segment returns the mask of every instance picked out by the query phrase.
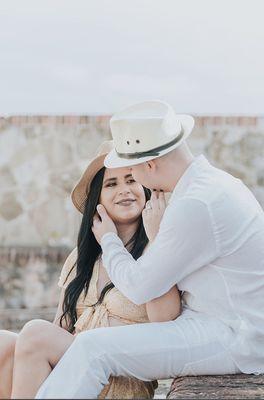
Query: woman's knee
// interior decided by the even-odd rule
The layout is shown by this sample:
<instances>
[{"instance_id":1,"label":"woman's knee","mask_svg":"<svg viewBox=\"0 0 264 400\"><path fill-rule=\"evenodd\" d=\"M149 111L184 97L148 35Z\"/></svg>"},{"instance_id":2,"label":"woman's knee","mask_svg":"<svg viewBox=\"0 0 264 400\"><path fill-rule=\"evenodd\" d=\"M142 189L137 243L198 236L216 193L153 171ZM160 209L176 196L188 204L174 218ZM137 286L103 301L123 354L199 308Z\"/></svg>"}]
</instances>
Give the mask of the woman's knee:
<instances>
[{"instance_id":1,"label":"woman's knee","mask_svg":"<svg viewBox=\"0 0 264 400\"><path fill-rule=\"evenodd\" d=\"M26 323L19 334L17 339L16 348L16 355L23 353L31 353L36 351L40 352L45 350L45 346L49 339L50 324L51 325L53 324L45 320L35 319L37 320L32 320Z\"/></svg>"}]
</instances>

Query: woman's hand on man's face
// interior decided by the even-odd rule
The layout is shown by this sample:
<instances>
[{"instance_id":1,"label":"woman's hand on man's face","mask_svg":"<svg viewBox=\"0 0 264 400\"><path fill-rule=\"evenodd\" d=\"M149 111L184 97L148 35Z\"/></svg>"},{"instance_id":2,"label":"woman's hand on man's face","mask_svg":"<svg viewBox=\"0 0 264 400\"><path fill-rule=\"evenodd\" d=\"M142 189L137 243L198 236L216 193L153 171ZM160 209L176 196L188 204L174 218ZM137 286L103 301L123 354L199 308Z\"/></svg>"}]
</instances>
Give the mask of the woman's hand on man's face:
<instances>
[{"instance_id":1,"label":"woman's hand on man's face","mask_svg":"<svg viewBox=\"0 0 264 400\"><path fill-rule=\"evenodd\" d=\"M165 211L166 207L166 202L164 192L160 191L159 194L157 191L153 191L150 200L146 202L146 206L142 213L143 222L146 233L149 240L151 242L154 240L158 232L161 220Z\"/></svg>"},{"instance_id":2,"label":"woman's hand on man's face","mask_svg":"<svg viewBox=\"0 0 264 400\"><path fill-rule=\"evenodd\" d=\"M96 239L99 244L101 243L101 238L102 240L103 235L110 232L117 233L117 231L116 227L114 223L107 213L103 205L99 204L98 206L97 204L97 212L94 217L93 220L92 232L93 232Z\"/></svg>"}]
</instances>

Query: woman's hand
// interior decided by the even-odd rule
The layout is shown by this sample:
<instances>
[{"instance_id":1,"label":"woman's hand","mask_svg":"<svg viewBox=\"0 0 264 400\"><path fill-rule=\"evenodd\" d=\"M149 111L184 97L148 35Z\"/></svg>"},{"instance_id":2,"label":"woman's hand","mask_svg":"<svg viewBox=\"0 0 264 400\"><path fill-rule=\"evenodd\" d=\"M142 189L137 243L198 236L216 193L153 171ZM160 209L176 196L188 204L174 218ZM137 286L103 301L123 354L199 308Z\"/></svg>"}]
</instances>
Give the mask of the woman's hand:
<instances>
[{"instance_id":1,"label":"woman's hand","mask_svg":"<svg viewBox=\"0 0 264 400\"><path fill-rule=\"evenodd\" d=\"M180 293L177 286L173 286L167 293L146 303L146 308L148 317L150 322L164 322L173 320L177 318L181 313L181 298Z\"/></svg>"},{"instance_id":2,"label":"woman's hand","mask_svg":"<svg viewBox=\"0 0 264 400\"><path fill-rule=\"evenodd\" d=\"M144 227L148 238L151 243L156 236L158 232L161 220L165 211L166 207L166 202L164 192L159 192L159 194L154 190L151 195L151 199L148 201L146 203L145 209L143 210L142 215Z\"/></svg>"},{"instance_id":3,"label":"woman's hand","mask_svg":"<svg viewBox=\"0 0 264 400\"><path fill-rule=\"evenodd\" d=\"M98 243L100 244L102 239L103 235L109 232L117 233L117 231L116 227L114 223L107 213L107 212L103 205L99 204L98 206L97 204L97 213L99 213L94 215L93 222L92 231Z\"/></svg>"}]
</instances>

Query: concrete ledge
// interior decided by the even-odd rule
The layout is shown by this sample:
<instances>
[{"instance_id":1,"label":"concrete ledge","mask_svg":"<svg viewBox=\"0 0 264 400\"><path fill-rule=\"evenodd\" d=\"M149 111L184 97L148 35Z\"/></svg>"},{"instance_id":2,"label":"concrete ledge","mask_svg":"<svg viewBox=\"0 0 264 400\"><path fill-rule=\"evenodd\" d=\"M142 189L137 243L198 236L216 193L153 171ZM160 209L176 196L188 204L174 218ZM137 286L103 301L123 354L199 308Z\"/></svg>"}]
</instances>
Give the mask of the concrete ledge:
<instances>
[{"instance_id":1,"label":"concrete ledge","mask_svg":"<svg viewBox=\"0 0 264 400\"><path fill-rule=\"evenodd\" d=\"M221 375L209 376L188 376L175 378L167 395L168 399L264 399L264 375L256 375L238 374L236 375Z\"/></svg>"}]
</instances>

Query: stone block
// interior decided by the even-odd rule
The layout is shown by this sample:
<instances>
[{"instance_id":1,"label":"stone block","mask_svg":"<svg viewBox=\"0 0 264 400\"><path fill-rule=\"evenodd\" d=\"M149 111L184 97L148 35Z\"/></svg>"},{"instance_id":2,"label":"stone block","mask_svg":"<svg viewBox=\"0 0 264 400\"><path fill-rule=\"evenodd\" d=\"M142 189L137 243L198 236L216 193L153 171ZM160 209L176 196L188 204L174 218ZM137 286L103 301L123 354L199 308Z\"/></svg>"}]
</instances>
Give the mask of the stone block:
<instances>
[{"instance_id":1,"label":"stone block","mask_svg":"<svg viewBox=\"0 0 264 400\"><path fill-rule=\"evenodd\" d=\"M57 285L58 279L65 260L71 249L63 247L0 247L0 310L11 309L28 309L53 307L57 307L60 290Z\"/></svg>"},{"instance_id":2,"label":"stone block","mask_svg":"<svg viewBox=\"0 0 264 400\"><path fill-rule=\"evenodd\" d=\"M236 400L245 399L264 399L264 375L256 375L238 374L236 375L226 375L204 376L188 376L175 378L167 395L167 399L238 399Z\"/></svg>"}]
</instances>

